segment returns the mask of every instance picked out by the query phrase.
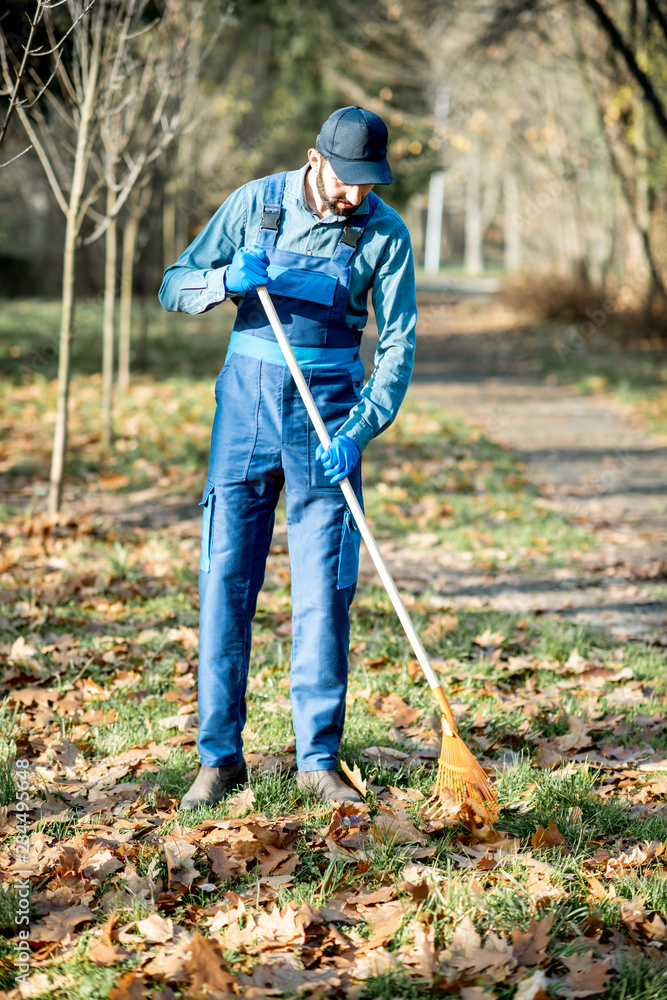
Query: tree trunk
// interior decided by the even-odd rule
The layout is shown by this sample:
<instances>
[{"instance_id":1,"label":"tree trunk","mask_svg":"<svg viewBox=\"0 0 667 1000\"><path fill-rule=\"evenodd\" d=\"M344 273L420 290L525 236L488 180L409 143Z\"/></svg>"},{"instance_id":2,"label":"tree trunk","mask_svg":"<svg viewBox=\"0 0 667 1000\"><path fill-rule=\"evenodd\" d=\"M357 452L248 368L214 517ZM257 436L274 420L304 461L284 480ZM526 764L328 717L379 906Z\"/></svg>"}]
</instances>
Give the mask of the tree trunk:
<instances>
[{"instance_id":1,"label":"tree trunk","mask_svg":"<svg viewBox=\"0 0 667 1000\"><path fill-rule=\"evenodd\" d=\"M519 222L519 195L516 174L513 170L507 169L504 176L504 228L505 268L508 275L515 275L519 273L521 268L521 238Z\"/></svg>"},{"instance_id":2,"label":"tree trunk","mask_svg":"<svg viewBox=\"0 0 667 1000\"><path fill-rule=\"evenodd\" d=\"M465 209L465 270L468 275L478 275L483 272L481 184L480 175L480 152L476 142L468 152Z\"/></svg>"},{"instance_id":3,"label":"tree trunk","mask_svg":"<svg viewBox=\"0 0 667 1000\"><path fill-rule=\"evenodd\" d=\"M59 352L57 405L51 468L48 512L53 516L60 511L67 445L69 389L71 366L71 348L73 324L75 280L75 253L79 222L78 215L82 198L90 152L88 142L97 91L100 60L101 26L97 21L92 30L93 41L84 99L81 108L71 188L66 217L66 231L63 254L62 302Z\"/></svg>"},{"instance_id":4,"label":"tree trunk","mask_svg":"<svg viewBox=\"0 0 667 1000\"><path fill-rule=\"evenodd\" d=\"M444 198L445 173L442 169L432 173L430 177L428 199L428 208L424 257L424 270L427 275L437 275L439 271L442 242L442 233Z\"/></svg>"},{"instance_id":5,"label":"tree trunk","mask_svg":"<svg viewBox=\"0 0 667 1000\"><path fill-rule=\"evenodd\" d=\"M164 187L162 219L163 239L163 264L165 269L177 260L176 245L176 217L178 182L178 165L177 158L173 157L170 165L173 171Z\"/></svg>"},{"instance_id":6,"label":"tree trunk","mask_svg":"<svg viewBox=\"0 0 667 1000\"><path fill-rule=\"evenodd\" d=\"M120 321L118 387L120 393L128 393L130 383L131 327L133 276L140 221L150 204L151 190L148 185L138 190L133 191L130 201L129 211L124 229L121 256Z\"/></svg>"},{"instance_id":7,"label":"tree trunk","mask_svg":"<svg viewBox=\"0 0 667 1000\"><path fill-rule=\"evenodd\" d=\"M62 301L59 347L57 403L52 456L48 508L49 514L54 515L60 510L66 453L67 449L68 409L71 362L71 349L74 311L76 216L78 206L73 204L71 198L66 223L66 231L63 253Z\"/></svg>"},{"instance_id":8,"label":"tree trunk","mask_svg":"<svg viewBox=\"0 0 667 1000\"><path fill-rule=\"evenodd\" d=\"M133 210L128 216L123 235L121 266L120 317L118 388L120 393L128 393L130 381L131 312L134 258L139 225L139 214Z\"/></svg>"},{"instance_id":9,"label":"tree trunk","mask_svg":"<svg viewBox=\"0 0 667 1000\"><path fill-rule=\"evenodd\" d=\"M102 426L101 443L104 451L109 451L112 445L113 435L112 413L113 405L113 377L115 290L117 244L117 222L114 217L109 224L106 233L105 285L104 294L102 385ZM112 215L115 197L110 187L107 191L107 214Z\"/></svg>"}]
</instances>

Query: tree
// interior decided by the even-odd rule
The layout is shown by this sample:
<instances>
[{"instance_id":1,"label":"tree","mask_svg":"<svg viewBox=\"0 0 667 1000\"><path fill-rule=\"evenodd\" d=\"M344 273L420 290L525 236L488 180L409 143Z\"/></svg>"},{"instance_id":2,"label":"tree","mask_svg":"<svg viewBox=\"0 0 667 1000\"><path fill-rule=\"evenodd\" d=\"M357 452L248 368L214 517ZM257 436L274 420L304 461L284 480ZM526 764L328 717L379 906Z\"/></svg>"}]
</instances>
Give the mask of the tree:
<instances>
[{"instance_id":1,"label":"tree","mask_svg":"<svg viewBox=\"0 0 667 1000\"><path fill-rule=\"evenodd\" d=\"M58 90L46 90L48 114L32 102L30 109L17 104L16 110L38 156L66 223L63 257L62 299L58 375L58 397L48 507L51 514L60 508L67 446L68 405L75 299L74 266L76 247L91 244L108 231L105 306L105 437L110 439L110 382L113 354L113 305L115 297L115 222L136 184L187 123L184 119L187 97L199 68L179 58L190 42L188 31L193 15L200 17L205 3L186 4L184 0L167 0L161 17L149 19L147 0L94 0L89 17L84 20L82 0L67 0L56 8L44 7L44 21L54 52L66 35L72 41L69 61L59 60L54 69ZM149 32L154 34L138 55L132 46ZM85 222L92 222L92 231L83 234ZM33 72L34 87L43 86Z\"/></svg>"},{"instance_id":2,"label":"tree","mask_svg":"<svg viewBox=\"0 0 667 1000\"><path fill-rule=\"evenodd\" d=\"M0 125L0 147L4 141L13 115L18 106L27 109L43 96L44 92L53 79L68 35L62 36L53 49L45 49L38 41L38 35L46 12L58 7L58 0L50 3L45 0L36 0L34 14L24 13L23 29L21 34L12 31L5 35L0 22L0 61L3 82L0 95L8 98L4 119ZM56 66L49 77L31 100L21 94L25 87L33 61L57 54ZM73 23L71 31L75 29L79 19L84 17L92 5L93 0L82 11L80 17ZM7 163L0 166L6 166L31 149L30 145Z\"/></svg>"}]
</instances>

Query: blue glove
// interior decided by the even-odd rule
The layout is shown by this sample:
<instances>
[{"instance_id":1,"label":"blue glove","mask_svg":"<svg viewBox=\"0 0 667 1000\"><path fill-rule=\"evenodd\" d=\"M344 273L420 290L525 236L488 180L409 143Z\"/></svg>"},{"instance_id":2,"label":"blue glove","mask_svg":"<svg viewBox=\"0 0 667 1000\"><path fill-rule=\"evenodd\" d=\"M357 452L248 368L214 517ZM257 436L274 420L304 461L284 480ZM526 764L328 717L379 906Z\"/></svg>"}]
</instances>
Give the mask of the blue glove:
<instances>
[{"instance_id":1,"label":"blue glove","mask_svg":"<svg viewBox=\"0 0 667 1000\"><path fill-rule=\"evenodd\" d=\"M319 444L316 453L316 459L321 460L325 470L325 476L330 479L332 484L337 484L345 478L352 472L360 458L359 448L351 438L344 434L337 434L333 438L329 447L325 450Z\"/></svg>"},{"instance_id":2,"label":"blue glove","mask_svg":"<svg viewBox=\"0 0 667 1000\"><path fill-rule=\"evenodd\" d=\"M228 292L235 293L245 293L260 285L268 285L271 281L267 271L269 260L264 250L260 248L255 249L243 247L236 251L232 260L228 267L224 277L225 285Z\"/></svg>"}]
</instances>

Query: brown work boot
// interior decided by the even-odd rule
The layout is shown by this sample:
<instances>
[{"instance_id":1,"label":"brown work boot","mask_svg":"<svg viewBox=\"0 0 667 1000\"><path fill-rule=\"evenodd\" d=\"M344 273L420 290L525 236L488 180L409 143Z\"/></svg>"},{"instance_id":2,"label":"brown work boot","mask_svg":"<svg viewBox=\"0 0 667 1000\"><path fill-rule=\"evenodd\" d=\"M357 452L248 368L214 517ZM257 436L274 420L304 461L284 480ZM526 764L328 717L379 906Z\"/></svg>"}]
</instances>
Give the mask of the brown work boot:
<instances>
[{"instance_id":1,"label":"brown work boot","mask_svg":"<svg viewBox=\"0 0 667 1000\"><path fill-rule=\"evenodd\" d=\"M335 803L341 803L346 801L355 802L360 802L361 798L359 794L345 783L340 775L334 770L326 770L304 771L299 770L297 776L297 785L300 790L310 792L322 801L328 800Z\"/></svg>"},{"instance_id":2,"label":"brown work boot","mask_svg":"<svg viewBox=\"0 0 667 1000\"><path fill-rule=\"evenodd\" d=\"M231 792L247 783L248 777L245 761L243 759L228 766L211 767L202 765L193 784L181 801L181 809L195 809L201 806L212 806L217 804L221 801Z\"/></svg>"}]
</instances>

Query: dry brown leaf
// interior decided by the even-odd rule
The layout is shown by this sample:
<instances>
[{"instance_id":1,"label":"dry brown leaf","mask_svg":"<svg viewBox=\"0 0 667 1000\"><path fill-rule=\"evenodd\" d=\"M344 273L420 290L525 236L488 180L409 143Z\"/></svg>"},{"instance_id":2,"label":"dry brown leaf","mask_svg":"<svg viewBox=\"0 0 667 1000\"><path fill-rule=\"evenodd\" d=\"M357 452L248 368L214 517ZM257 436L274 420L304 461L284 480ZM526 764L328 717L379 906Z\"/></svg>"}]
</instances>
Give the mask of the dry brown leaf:
<instances>
[{"instance_id":1,"label":"dry brown leaf","mask_svg":"<svg viewBox=\"0 0 667 1000\"><path fill-rule=\"evenodd\" d=\"M340 762L341 768L350 781L354 788L361 794L363 798L366 798L368 790L366 781L362 777L357 763L352 770L345 761L341 760Z\"/></svg>"},{"instance_id":2,"label":"dry brown leaf","mask_svg":"<svg viewBox=\"0 0 667 1000\"><path fill-rule=\"evenodd\" d=\"M22 998L43 997L51 994L57 990L71 990L75 983L74 977L71 974L35 973L24 982L19 982L18 987Z\"/></svg>"},{"instance_id":3,"label":"dry brown leaf","mask_svg":"<svg viewBox=\"0 0 667 1000\"><path fill-rule=\"evenodd\" d=\"M532 759L532 763L537 767L548 769L558 766L563 760L563 754L555 748L552 741L542 739L538 741L538 748Z\"/></svg>"},{"instance_id":4,"label":"dry brown leaf","mask_svg":"<svg viewBox=\"0 0 667 1000\"><path fill-rule=\"evenodd\" d=\"M357 906L358 911L371 926L371 935L368 941L368 947L377 947L389 943L407 916L405 905L399 901L392 901L369 907Z\"/></svg>"},{"instance_id":5,"label":"dry brown leaf","mask_svg":"<svg viewBox=\"0 0 667 1000\"><path fill-rule=\"evenodd\" d=\"M418 976L431 981L438 967L438 955L435 949L435 930L433 926L428 927L421 923L413 923L413 939L412 944L403 946L398 952L403 965L414 969Z\"/></svg>"},{"instance_id":6,"label":"dry brown leaf","mask_svg":"<svg viewBox=\"0 0 667 1000\"><path fill-rule=\"evenodd\" d=\"M368 704L373 712L383 718L390 720L399 728L409 727L415 724L420 716L420 711L412 708L394 691L386 695L375 692L369 700Z\"/></svg>"},{"instance_id":7,"label":"dry brown leaf","mask_svg":"<svg viewBox=\"0 0 667 1000\"><path fill-rule=\"evenodd\" d=\"M61 942L74 935L76 928L83 923L95 921L95 916L88 906L82 905L76 905L60 910L56 910L48 914L43 921L32 925L30 929L30 941Z\"/></svg>"},{"instance_id":8,"label":"dry brown leaf","mask_svg":"<svg viewBox=\"0 0 667 1000\"><path fill-rule=\"evenodd\" d=\"M221 944L226 948L236 948L250 954L257 954L267 949L293 948L304 944L306 928L312 923L321 923L321 916L307 902L300 905L293 901L289 902L281 912L276 906L270 911L262 910L255 914L247 911L241 900L236 909L227 913L221 912L211 925L211 930L218 933Z\"/></svg>"},{"instance_id":9,"label":"dry brown leaf","mask_svg":"<svg viewBox=\"0 0 667 1000\"><path fill-rule=\"evenodd\" d=\"M396 957L387 951L383 946L364 953L362 957L358 958L350 968L346 969L347 975L356 980L364 980L379 976L397 969L398 965Z\"/></svg>"},{"instance_id":10,"label":"dry brown leaf","mask_svg":"<svg viewBox=\"0 0 667 1000\"><path fill-rule=\"evenodd\" d=\"M88 950L87 956L89 960L97 965L108 967L116 965L128 959L132 958L133 953L117 944L111 944L96 936L91 939Z\"/></svg>"},{"instance_id":11,"label":"dry brown leaf","mask_svg":"<svg viewBox=\"0 0 667 1000\"><path fill-rule=\"evenodd\" d=\"M110 991L108 995L109 1000L146 1000L148 984L143 975L136 972L126 972L120 978L117 983Z\"/></svg>"},{"instance_id":12,"label":"dry brown leaf","mask_svg":"<svg viewBox=\"0 0 667 1000\"><path fill-rule=\"evenodd\" d=\"M137 929L146 938L147 943L158 944L164 944L173 939L174 933L174 927L173 922L170 918L165 918L156 913L151 913L148 917L136 922Z\"/></svg>"},{"instance_id":13,"label":"dry brown leaf","mask_svg":"<svg viewBox=\"0 0 667 1000\"><path fill-rule=\"evenodd\" d=\"M546 972L541 969L537 969L528 977L520 981L517 987L513 1000L549 1000L549 996L546 990L548 986L552 985L553 981L548 978Z\"/></svg>"},{"instance_id":14,"label":"dry brown leaf","mask_svg":"<svg viewBox=\"0 0 667 1000\"><path fill-rule=\"evenodd\" d=\"M275 869L287 861L292 857L293 852L270 845L266 845L256 867L256 872L258 876L267 876Z\"/></svg>"},{"instance_id":15,"label":"dry brown leaf","mask_svg":"<svg viewBox=\"0 0 667 1000\"><path fill-rule=\"evenodd\" d=\"M244 874L246 871L245 861L231 856L226 847L221 844L212 844L207 847L206 854L211 863L213 872L217 875L225 882L238 874Z\"/></svg>"},{"instance_id":16,"label":"dry brown leaf","mask_svg":"<svg viewBox=\"0 0 667 1000\"><path fill-rule=\"evenodd\" d=\"M255 794L249 787L242 790L235 795L230 797L226 800L227 810L227 815L231 817L241 817L247 812L251 810L255 803Z\"/></svg>"},{"instance_id":17,"label":"dry brown leaf","mask_svg":"<svg viewBox=\"0 0 667 1000\"><path fill-rule=\"evenodd\" d=\"M186 840L174 837L165 838L164 847L168 873L168 882L169 886L176 885L189 889L193 881L202 874L195 868L193 860L197 847Z\"/></svg>"},{"instance_id":18,"label":"dry brown leaf","mask_svg":"<svg viewBox=\"0 0 667 1000\"><path fill-rule=\"evenodd\" d=\"M202 989L217 990L231 993L238 982L237 978L229 972L223 959L221 949L217 943L195 932L189 944L190 958L184 969L185 973L191 977L192 986L196 989Z\"/></svg>"},{"instance_id":19,"label":"dry brown leaf","mask_svg":"<svg viewBox=\"0 0 667 1000\"><path fill-rule=\"evenodd\" d=\"M541 920L533 919L525 932L515 927L512 932L513 948L513 953L519 964L525 966L540 965L549 960L546 951L551 938L551 930L554 920L554 915L550 914Z\"/></svg>"},{"instance_id":20,"label":"dry brown leaf","mask_svg":"<svg viewBox=\"0 0 667 1000\"><path fill-rule=\"evenodd\" d=\"M546 830L538 823L536 830L531 839L531 843L534 849L543 848L560 848L561 852L565 854L569 854L569 849L565 840L554 822L550 819L548 830Z\"/></svg>"},{"instance_id":21,"label":"dry brown leaf","mask_svg":"<svg viewBox=\"0 0 667 1000\"><path fill-rule=\"evenodd\" d=\"M569 971L568 975L560 982L556 990L558 995L570 998L578 998L592 996L598 996L606 992L607 983L614 960L610 957L603 960L593 960L593 950L585 953L560 957L561 961Z\"/></svg>"},{"instance_id":22,"label":"dry brown leaf","mask_svg":"<svg viewBox=\"0 0 667 1000\"><path fill-rule=\"evenodd\" d=\"M388 844L406 844L417 843L425 846L428 842L428 838L417 830L409 819L406 812L401 809L393 811L383 806L379 810L370 829L371 834L377 842Z\"/></svg>"}]
</instances>

